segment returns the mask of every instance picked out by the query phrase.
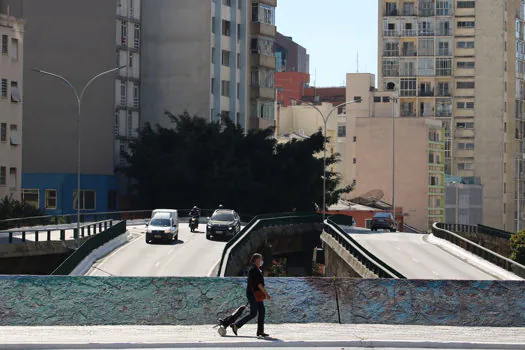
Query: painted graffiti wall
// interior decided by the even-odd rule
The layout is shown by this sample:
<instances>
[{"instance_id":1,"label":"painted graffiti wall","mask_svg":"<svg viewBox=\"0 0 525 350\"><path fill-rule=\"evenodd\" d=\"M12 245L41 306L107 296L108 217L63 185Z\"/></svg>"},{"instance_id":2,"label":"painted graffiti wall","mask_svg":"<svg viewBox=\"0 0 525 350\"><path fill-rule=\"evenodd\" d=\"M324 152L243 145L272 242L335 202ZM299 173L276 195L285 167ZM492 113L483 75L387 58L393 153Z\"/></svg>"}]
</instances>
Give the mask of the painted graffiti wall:
<instances>
[{"instance_id":1,"label":"painted graffiti wall","mask_svg":"<svg viewBox=\"0 0 525 350\"><path fill-rule=\"evenodd\" d=\"M387 280L291 278L269 278L266 285L273 299L267 303L267 323L361 323L443 325L486 326L525 326L525 281L498 282ZM46 276L38 277L7 277L0 277L0 326L33 325L45 326L60 325L195 325L212 324L246 302L244 278L135 278Z\"/></svg>"}]
</instances>

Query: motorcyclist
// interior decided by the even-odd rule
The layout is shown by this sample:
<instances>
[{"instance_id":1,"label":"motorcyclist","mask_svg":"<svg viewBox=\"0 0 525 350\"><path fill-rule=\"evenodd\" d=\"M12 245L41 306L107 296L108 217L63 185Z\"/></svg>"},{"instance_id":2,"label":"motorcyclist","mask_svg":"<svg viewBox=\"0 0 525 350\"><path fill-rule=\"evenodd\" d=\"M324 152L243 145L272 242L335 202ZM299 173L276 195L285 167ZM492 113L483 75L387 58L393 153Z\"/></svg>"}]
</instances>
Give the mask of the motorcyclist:
<instances>
[{"instance_id":1,"label":"motorcyclist","mask_svg":"<svg viewBox=\"0 0 525 350\"><path fill-rule=\"evenodd\" d=\"M200 216L200 209L196 206L195 206L190 210L189 214L191 218L196 217L198 219Z\"/></svg>"},{"instance_id":2,"label":"motorcyclist","mask_svg":"<svg viewBox=\"0 0 525 350\"><path fill-rule=\"evenodd\" d=\"M221 204L219 204L218 208L219 210L224 209L224 206Z\"/></svg>"}]
</instances>

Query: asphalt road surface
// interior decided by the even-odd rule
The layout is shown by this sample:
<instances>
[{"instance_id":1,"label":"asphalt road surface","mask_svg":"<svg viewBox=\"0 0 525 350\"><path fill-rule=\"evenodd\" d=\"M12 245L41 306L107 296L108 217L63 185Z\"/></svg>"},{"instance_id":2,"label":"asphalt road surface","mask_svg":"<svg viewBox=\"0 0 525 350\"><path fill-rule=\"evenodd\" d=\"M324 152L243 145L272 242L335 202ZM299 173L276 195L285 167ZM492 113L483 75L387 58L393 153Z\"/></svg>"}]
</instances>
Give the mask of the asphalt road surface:
<instances>
[{"instance_id":1,"label":"asphalt road surface","mask_svg":"<svg viewBox=\"0 0 525 350\"><path fill-rule=\"evenodd\" d=\"M86 275L93 276L172 276L203 277L209 276L221 257L226 241L215 240L211 241L205 238L206 224L199 225L199 231L191 234L187 222L181 221L179 225L179 241L170 243L155 242L147 244L144 236L145 226L137 226L129 229L132 233L136 234L137 238L113 252L105 258L95 263Z\"/></svg>"},{"instance_id":2,"label":"asphalt road surface","mask_svg":"<svg viewBox=\"0 0 525 350\"><path fill-rule=\"evenodd\" d=\"M436 246L424 240L425 235L398 232L394 233L387 232L383 233L352 233L351 236L355 239L365 248L380 259L410 279L443 279L466 280L493 280L497 278L486 273Z\"/></svg>"}]
</instances>

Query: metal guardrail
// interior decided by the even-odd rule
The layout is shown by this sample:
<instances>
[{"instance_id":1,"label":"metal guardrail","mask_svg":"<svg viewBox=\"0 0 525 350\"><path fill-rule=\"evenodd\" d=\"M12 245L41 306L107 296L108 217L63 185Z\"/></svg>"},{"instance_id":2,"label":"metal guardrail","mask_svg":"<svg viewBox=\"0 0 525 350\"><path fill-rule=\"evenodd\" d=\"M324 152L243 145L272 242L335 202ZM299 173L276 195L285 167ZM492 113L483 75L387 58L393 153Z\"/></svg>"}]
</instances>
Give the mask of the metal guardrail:
<instances>
[{"instance_id":1,"label":"metal guardrail","mask_svg":"<svg viewBox=\"0 0 525 350\"><path fill-rule=\"evenodd\" d=\"M292 224L317 223L322 224L322 218L320 214L316 213L282 213L280 214L268 214L256 216L238 233L229 241L227 243L223 251L219 265L218 276L223 278L224 276L229 257L237 245L250 238L250 233L255 231L264 227L282 225Z\"/></svg>"},{"instance_id":2,"label":"metal guardrail","mask_svg":"<svg viewBox=\"0 0 525 350\"><path fill-rule=\"evenodd\" d=\"M525 266L492 251L467 239L464 238L448 229L449 228L454 226L450 224L436 223L432 225L432 233L437 237L448 241L492 263L525 279ZM460 226L469 226L467 225L457 225ZM461 231L465 233L469 231Z\"/></svg>"},{"instance_id":3,"label":"metal guardrail","mask_svg":"<svg viewBox=\"0 0 525 350\"><path fill-rule=\"evenodd\" d=\"M7 220L0 220L0 229L6 231L10 229L40 226L70 224L76 223L77 214L68 214L66 215L55 215L31 217L6 219ZM153 210L137 210L133 211L104 212L94 213L82 213L80 217L81 223L95 222L112 219L113 220L130 220L149 219ZM216 209L201 209L201 217L211 216ZM179 213L179 217L188 217L191 209L177 209ZM239 214L243 222L248 222L255 216L247 214Z\"/></svg>"},{"instance_id":4,"label":"metal guardrail","mask_svg":"<svg viewBox=\"0 0 525 350\"><path fill-rule=\"evenodd\" d=\"M14 235L21 235L20 239L24 244L28 239L30 234L34 236L34 242L49 241L66 241L66 231L73 230L73 239L88 237L102 232L113 226L113 220L109 220L107 220L80 225L80 232L78 232L76 227L55 229L51 228L33 229L29 228L17 231L0 232L1 233L8 233L8 244L14 244ZM59 231L59 240L52 239L52 233L58 231ZM42 235L44 239L41 239Z\"/></svg>"},{"instance_id":5,"label":"metal guardrail","mask_svg":"<svg viewBox=\"0 0 525 350\"><path fill-rule=\"evenodd\" d=\"M94 250L115 238L126 232L126 221L121 221L94 236L85 242L77 249L65 260L61 263L59 267L52 272L51 275L69 275L75 268L84 259Z\"/></svg>"},{"instance_id":6,"label":"metal guardrail","mask_svg":"<svg viewBox=\"0 0 525 350\"><path fill-rule=\"evenodd\" d=\"M325 232L331 236L362 264L380 278L406 279L407 278L371 253L361 245L346 232L335 222L329 218L325 222Z\"/></svg>"},{"instance_id":7,"label":"metal guardrail","mask_svg":"<svg viewBox=\"0 0 525 350\"><path fill-rule=\"evenodd\" d=\"M438 227L450 231L458 233L466 233L483 234L495 237L497 237L509 240L513 233L493 228L488 226L482 225L478 225L476 226L472 225L454 224L442 223L438 223Z\"/></svg>"}]
</instances>

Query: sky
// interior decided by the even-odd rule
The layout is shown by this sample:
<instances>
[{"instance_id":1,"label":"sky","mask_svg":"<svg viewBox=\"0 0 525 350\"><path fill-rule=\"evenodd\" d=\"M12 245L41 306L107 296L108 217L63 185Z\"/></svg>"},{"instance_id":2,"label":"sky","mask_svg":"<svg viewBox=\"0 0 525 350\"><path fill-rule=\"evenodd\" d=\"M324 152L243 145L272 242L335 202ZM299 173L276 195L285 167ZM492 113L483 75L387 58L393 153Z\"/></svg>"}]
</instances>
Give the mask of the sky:
<instances>
[{"instance_id":1,"label":"sky","mask_svg":"<svg viewBox=\"0 0 525 350\"><path fill-rule=\"evenodd\" d=\"M310 63L311 85L322 86L345 86L346 73L355 73L357 69L357 56L359 52L359 72L366 72L375 74L377 79L377 60L378 0L278 0L276 12L277 29L281 34L292 37L294 41L306 48L310 56Z\"/></svg>"}]
</instances>

